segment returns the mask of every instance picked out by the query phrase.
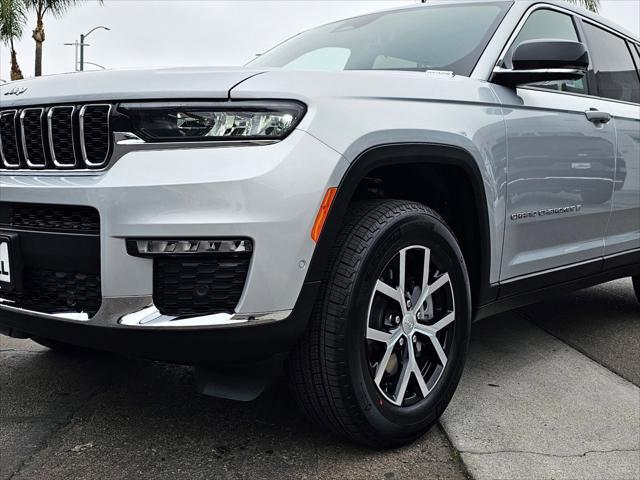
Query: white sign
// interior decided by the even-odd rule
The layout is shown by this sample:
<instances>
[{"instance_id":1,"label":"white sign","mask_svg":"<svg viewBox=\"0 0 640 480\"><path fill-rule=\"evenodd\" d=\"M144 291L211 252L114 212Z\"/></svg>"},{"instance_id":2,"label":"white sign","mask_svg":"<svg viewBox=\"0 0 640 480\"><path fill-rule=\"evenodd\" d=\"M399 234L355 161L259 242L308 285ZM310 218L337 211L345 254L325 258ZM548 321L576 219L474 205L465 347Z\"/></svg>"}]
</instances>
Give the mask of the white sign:
<instances>
[{"instance_id":1,"label":"white sign","mask_svg":"<svg viewBox=\"0 0 640 480\"><path fill-rule=\"evenodd\" d=\"M9 252L9 246L7 242L0 241L0 282L11 283L11 274Z\"/></svg>"}]
</instances>

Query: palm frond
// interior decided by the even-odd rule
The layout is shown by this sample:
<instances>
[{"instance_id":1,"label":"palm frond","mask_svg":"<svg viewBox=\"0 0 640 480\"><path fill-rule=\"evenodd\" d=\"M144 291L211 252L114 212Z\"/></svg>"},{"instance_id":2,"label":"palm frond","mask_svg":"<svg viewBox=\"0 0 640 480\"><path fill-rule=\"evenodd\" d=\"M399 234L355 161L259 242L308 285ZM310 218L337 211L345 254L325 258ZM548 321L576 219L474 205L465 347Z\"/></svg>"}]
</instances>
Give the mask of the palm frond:
<instances>
[{"instance_id":1,"label":"palm frond","mask_svg":"<svg viewBox=\"0 0 640 480\"><path fill-rule=\"evenodd\" d=\"M587 9L595 13L599 13L600 4L600 0L565 0L568 1L568 2L582 6Z\"/></svg>"},{"instance_id":2,"label":"palm frond","mask_svg":"<svg viewBox=\"0 0 640 480\"><path fill-rule=\"evenodd\" d=\"M85 0L23 0L29 10L32 10L44 16L48 13L52 14L55 17L61 17L71 8L81 3L84 3ZM99 4L103 4L103 0L97 0Z\"/></svg>"},{"instance_id":3,"label":"palm frond","mask_svg":"<svg viewBox=\"0 0 640 480\"><path fill-rule=\"evenodd\" d=\"M22 0L0 0L0 41L7 44L14 40L19 39L22 35L24 25L26 21L26 11L25 6Z\"/></svg>"}]
</instances>

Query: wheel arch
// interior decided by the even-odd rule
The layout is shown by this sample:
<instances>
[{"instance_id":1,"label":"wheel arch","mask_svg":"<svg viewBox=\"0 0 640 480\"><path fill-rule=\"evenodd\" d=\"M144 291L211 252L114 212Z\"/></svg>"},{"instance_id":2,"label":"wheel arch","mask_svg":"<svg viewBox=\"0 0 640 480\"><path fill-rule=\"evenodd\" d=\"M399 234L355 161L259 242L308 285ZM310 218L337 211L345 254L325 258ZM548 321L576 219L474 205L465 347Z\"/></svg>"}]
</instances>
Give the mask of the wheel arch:
<instances>
[{"instance_id":1,"label":"wheel arch","mask_svg":"<svg viewBox=\"0 0 640 480\"><path fill-rule=\"evenodd\" d=\"M309 267L306 282L321 282L332 254L332 249L350 205L356 197L358 189L370 173L385 167L416 165L431 166L455 166L463 171L473 190L474 205L469 206L477 216L479 229L480 249L478 284L474 290L474 312L480 306L496 299L497 291L490 283L492 251L489 210L484 179L479 166L471 153L458 146L428 143L395 143L379 145L369 148L356 157L343 176Z\"/></svg>"}]
</instances>

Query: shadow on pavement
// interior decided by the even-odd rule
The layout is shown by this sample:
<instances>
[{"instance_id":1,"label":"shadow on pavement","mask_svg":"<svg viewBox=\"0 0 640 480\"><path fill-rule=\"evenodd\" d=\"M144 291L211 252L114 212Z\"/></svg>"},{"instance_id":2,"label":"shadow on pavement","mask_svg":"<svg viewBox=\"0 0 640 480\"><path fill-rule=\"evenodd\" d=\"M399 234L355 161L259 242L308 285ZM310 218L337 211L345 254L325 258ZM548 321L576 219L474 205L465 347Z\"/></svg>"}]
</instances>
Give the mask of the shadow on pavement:
<instances>
[{"instance_id":1,"label":"shadow on pavement","mask_svg":"<svg viewBox=\"0 0 640 480\"><path fill-rule=\"evenodd\" d=\"M640 302L636 298L630 278L606 284L563 297L534 305L520 311L526 317L545 330L636 385L640 387L640 319Z\"/></svg>"},{"instance_id":2,"label":"shadow on pavement","mask_svg":"<svg viewBox=\"0 0 640 480\"><path fill-rule=\"evenodd\" d=\"M414 445L390 452L377 452L360 448L317 430L299 415L284 383L277 384L255 402L240 403L201 396L194 391L193 370L185 367L106 355L69 356L42 350L37 352L3 351L0 372L3 405L1 412L2 432L0 439L3 456L2 478L21 468L13 479L101 478L105 479L250 478L412 478L464 478L462 467L442 432L436 427Z\"/></svg>"}]
</instances>

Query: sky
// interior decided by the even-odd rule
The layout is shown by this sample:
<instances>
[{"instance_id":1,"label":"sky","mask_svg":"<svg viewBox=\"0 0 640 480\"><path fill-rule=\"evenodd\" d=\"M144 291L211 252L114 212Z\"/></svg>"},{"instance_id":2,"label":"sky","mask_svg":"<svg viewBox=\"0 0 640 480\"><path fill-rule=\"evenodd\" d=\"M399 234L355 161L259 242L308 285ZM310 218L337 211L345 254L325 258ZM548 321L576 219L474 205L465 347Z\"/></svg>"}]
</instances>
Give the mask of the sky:
<instances>
[{"instance_id":1,"label":"sky","mask_svg":"<svg viewBox=\"0 0 640 480\"><path fill-rule=\"evenodd\" d=\"M73 71L75 62L74 47L63 45L74 41L95 26L102 25L110 27L111 31L98 30L90 35L84 59L109 68L160 66L227 65L243 65L259 53L303 30L342 18L398 6L416 4L418 0L200 0L105 0L103 6L92 0L74 8L61 19L45 19L46 39L44 46L43 73L50 74ZM601 14L640 36L640 0L602 0ZM19 62L25 76L33 76L34 44L30 34L36 20L30 15L22 40L16 44ZM3 45L0 49L0 79L9 80L9 51Z\"/></svg>"}]
</instances>

